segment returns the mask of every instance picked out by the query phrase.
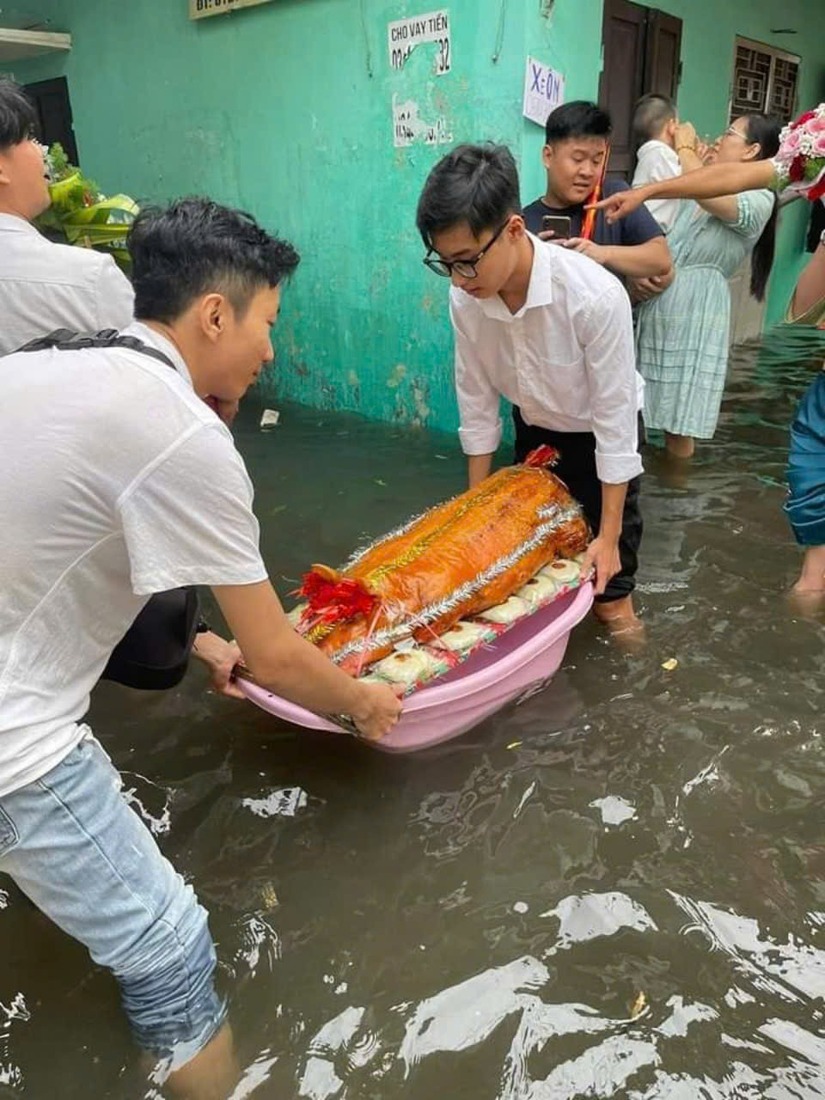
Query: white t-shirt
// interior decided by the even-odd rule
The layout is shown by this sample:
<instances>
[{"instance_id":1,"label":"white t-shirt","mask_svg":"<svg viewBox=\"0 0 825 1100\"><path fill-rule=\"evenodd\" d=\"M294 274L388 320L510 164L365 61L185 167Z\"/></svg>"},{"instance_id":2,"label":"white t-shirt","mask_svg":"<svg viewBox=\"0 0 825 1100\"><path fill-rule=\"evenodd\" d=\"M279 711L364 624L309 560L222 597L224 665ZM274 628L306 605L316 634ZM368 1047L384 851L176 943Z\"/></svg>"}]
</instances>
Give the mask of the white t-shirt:
<instances>
[{"instance_id":1,"label":"white t-shirt","mask_svg":"<svg viewBox=\"0 0 825 1100\"><path fill-rule=\"evenodd\" d=\"M21 218L7 214L0 214L0 356L9 354L35 338L62 327L83 332L112 328L122 329L132 322L134 297L131 285L110 256L88 249L50 242L33 226Z\"/></svg>"},{"instance_id":2,"label":"white t-shirt","mask_svg":"<svg viewBox=\"0 0 825 1100\"><path fill-rule=\"evenodd\" d=\"M194 392L186 365L170 342L136 322L125 331L160 349L176 364L174 369L137 351L122 349L22 352L2 360L3 398L0 407L3 473L0 490L0 797L35 780L57 765L85 734L79 723L88 709L89 695L110 654L151 593L189 584L224 585L257 583L268 576L258 548L259 528L251 509L253 488L227 427Z\"/></svg>"},{"instance_id":3,"label":"white t-shirt","mask_svg":"<svg viewBox=\"0 0 825 1100\"><path fill-rule=\"evenodd\" d=\"M637 187L653 182L663 181L681 175L681 166L678 155L673 148L659 140L652 140L643 144L638 150L636 167L632 182L632 187ZM679 199L655 199L648 201L644 204L666 234L671 228L679 209Z\"/></svg>"}]
</instances>

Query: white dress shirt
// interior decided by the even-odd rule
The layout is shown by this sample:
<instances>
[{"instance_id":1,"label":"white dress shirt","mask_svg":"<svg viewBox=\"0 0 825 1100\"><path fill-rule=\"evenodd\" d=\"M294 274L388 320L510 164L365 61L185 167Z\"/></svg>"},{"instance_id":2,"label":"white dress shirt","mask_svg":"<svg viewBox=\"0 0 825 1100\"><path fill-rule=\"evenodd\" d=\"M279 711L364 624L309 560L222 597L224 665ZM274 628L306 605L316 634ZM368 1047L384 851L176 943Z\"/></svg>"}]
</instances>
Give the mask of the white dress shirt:
<instances>
[{"instance_id":1,"label":"white dress shirt","mask_svg":"<svg viewBox=\"0 0 825 1100\"><path fill-rule=\"evenodd\" d=\"M638 410L642 407L643 381L636 370L630 301L620 282L600 265L578 253L529 235L535 255L525 305L513 315L499 296L479 300L452 286L449 309L455 332L455 378L460 417L459 435L465 455L494 453L501 439L500 396L518 406L526 423L562 432L592 432L596 439L596 463L599 479L604 483L623 484L643 471L637 448Z\"/></svg>"},{"instance_id":2,"label":"white dress shirt","mask_svg":"<svg viewBox=\"0 0 825 1100\"><path fill-rule=\"evenodd\" d=\"M637 163L632 182L634 188L653 182L663 181L681 175L681 166L678 155L673 148L659 140L650 140L640 147L637 154ZM670 231L679 209L680 199L652 199L644 204L666 234Z\"/></svg>"},{"instance_id":3,"label":"white dress shirt","mask_svg":"<svg viewBox=\"0 0 825 1100\"><path fill-rule=\"evenodd\" d=\"M132 322L134 297L131 285L111 257L90 249L53 243L44 238L32 224L17 216L0 213L0 356L11 353L30 341L61 327L87 332L108 328L124 328Z\"/></svg>"}]
</instances>

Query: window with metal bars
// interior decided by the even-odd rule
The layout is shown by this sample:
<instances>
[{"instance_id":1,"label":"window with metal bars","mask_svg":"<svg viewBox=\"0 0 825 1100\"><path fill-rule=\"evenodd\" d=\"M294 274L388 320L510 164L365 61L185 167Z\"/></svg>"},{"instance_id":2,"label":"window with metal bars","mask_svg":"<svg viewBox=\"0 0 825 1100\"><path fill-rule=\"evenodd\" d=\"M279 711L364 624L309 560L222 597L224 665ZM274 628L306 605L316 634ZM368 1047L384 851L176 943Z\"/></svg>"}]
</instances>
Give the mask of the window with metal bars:
<instances>
[{"instance_id":1,"label":"window with metal bars","mask_svg":"<svg viewBox=\"0 0 825 1100\"><path fill-rule=\"evenodd\" d=\"M734 68L729 117L731 121L744 114L758 112L772 115L785 122L793 118L796 112L796 100L800 59L799 57L760 43L737 37L735 51Z\"/></svg>"}]
</instances>

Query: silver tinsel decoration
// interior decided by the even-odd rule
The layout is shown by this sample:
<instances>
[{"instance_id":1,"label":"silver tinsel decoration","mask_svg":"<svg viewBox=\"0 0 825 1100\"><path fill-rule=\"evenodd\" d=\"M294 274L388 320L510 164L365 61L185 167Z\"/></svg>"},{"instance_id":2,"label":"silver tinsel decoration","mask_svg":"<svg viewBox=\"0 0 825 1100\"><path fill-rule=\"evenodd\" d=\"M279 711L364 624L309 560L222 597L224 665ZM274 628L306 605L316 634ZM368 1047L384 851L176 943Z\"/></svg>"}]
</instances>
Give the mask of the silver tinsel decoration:
<instances>
[{"instance_id":1,"label":"silver tinsel decoration","mask_svg":"<svg viewBox=\"0 0 825 1100\"><path fill-rule=\"evenodd\" d=\"M360 655L368 650L395 644L411 634L417 629L428 626L456 608L519 561L527 554L536 549L563 524L581 517L581 510L578 505L563 507L553 504L538 509L537 516L545 521L536 527L530 537L508 554L498 559L473 579L466 582L450 594L422 609L416 614L363 638L350 642L331 658L338 664L351 655ZM406 530L412 524L407 524L402 530Z\"/></svg>"}]
</instances>

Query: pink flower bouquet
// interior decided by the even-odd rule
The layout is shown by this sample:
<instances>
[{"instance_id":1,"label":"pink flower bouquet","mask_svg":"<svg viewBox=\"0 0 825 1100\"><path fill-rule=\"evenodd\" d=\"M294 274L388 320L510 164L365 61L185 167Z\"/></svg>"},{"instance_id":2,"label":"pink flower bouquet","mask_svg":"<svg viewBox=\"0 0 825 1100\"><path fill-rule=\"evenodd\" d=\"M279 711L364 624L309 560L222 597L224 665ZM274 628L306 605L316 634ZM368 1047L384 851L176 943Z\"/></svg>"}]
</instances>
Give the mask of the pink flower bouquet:
<instances>
[{"instance_id":1,"label":"pink flower bouquet","mask_svg":"<svg viewBox=\"0 0 825 1100\"><path fill-rule=\"evenodd\" d=\"M781 131L779 150L773 159L777 178L776 188L780 191L788 190L796 192L813 201L825 196L825 102L816 108L805 112Z\"/></svg>"}]
</instances>

